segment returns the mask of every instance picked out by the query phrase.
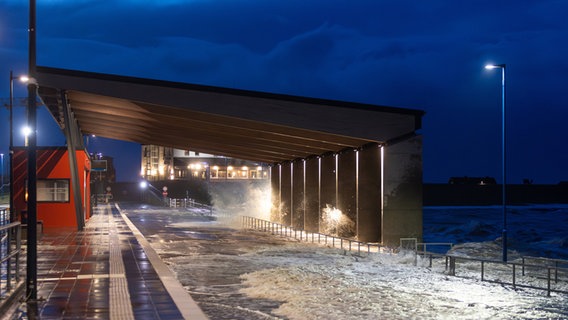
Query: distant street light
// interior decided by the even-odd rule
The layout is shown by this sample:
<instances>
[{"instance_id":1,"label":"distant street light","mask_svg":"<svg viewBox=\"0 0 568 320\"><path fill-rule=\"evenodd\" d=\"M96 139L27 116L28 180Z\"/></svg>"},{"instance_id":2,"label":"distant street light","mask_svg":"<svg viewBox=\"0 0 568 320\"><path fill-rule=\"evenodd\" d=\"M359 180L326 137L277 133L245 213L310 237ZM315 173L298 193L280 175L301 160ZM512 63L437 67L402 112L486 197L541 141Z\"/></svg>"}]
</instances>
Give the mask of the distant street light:
<instances>
[{"instance_id":1,"label":"distant street light","mask_svg":"<svg viewBox=\"0 0 568 320\"><path fill-rule=\"evenodd\" d=\"M2 153L0 153L1 163L1 167L0 172L1 176L0 185L0 189L2 190L2 194L3 194L4 180L4 154Z\"/></svg>"},{"instance_id":2,"label":"distant street light","mask_svg":"<svg viewBox=\"0 0 568 320\"><path fill-rule=\"evenodd\" d=\"M28 126L24 126L23 128L22 126L21 132L24 137L24 146L28 147L28 139L29 137L32 133L32 129Z\"/></svg>"},{"instance_id":3,"label":"distant street light","mask_svg":"<svg viewBox=\"0 0 568 320\"><path fill-rule=\"evenodd\" d=\"M506 64L499 64L495 65L486 65L485 68L488 69L502 69L502 199L503 221L502 240L503 246L502 244L503 249L502 258L503 262L507 262L507 217L506 194L506 129L505 94L505 76Z\"/></svg>"}]
</instances>

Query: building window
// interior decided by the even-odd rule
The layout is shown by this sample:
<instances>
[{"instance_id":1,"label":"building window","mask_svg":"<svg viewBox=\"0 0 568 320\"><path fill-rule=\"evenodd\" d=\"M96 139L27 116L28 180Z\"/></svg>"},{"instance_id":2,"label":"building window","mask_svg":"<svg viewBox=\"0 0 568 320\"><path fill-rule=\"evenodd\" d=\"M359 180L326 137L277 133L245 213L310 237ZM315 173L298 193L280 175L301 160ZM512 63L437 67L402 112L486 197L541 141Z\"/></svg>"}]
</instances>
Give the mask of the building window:
<instances>
[{"instance_id":1,"label":"building window","mask_svg":"<svg viewBox=\"0 0 568 320\"><path fill-rule=\"evenodd\" d=\"M69 180L65 179L37 179L37 202L69 202Z\"/></svg>"}]
</instances>

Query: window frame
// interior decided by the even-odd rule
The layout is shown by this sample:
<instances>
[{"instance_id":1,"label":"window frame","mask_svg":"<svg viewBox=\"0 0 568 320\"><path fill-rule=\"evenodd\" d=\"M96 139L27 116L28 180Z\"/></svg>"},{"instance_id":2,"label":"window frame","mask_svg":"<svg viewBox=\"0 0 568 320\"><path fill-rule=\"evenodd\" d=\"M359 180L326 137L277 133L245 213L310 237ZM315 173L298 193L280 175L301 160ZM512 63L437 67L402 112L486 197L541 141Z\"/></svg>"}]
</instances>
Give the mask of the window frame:
<instances>
[{"instance_id":1,"label":"window frame","mask_svg":"<svg viewBox=\"0 0 568 320\"><path fill-rule=\"evenodd\" d=\"M70 179L62 178L48 178L46 179L37 179L36 187L37 197L37 202L46 203L70 203L70 189L71 191L70 184ZM51 185L48 187L40 188L40 182L55 182L55 185ZM53 198L59 198L56 196L62 194L60 190L67 190L63 193L66 199L64 200L57 200ZM40 200L40 195L50 195L52 196L52 200ZM58 181L63 182L64 186L62 187L58 187L57 184ZM45 193L41 194L41 190L50 190L50 192Z\"/></svg>"}]
</instances>

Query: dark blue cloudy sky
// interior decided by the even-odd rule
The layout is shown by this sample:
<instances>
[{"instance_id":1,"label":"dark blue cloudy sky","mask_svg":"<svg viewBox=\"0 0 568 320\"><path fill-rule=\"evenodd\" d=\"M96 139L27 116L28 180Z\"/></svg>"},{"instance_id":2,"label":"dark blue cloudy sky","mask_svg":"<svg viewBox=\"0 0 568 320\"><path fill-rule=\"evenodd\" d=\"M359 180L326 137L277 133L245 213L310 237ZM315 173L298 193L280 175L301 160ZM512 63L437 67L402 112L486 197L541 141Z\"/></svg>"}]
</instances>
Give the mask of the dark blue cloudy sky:
<instances>
[{"instance_id":1,"label":"dark blue cloudy sky","mask_svg":"<svg viewBox=\"0 0 568 320\"><path fill-rule=\"evenodd\" d=\"M535 183L554 183L568 179L568 122L568 2L562 0L518 1L380 0L343 1L329 0L242 0L238 1L190 0L104 0L37 0L38 42L38 65L211 85L426 110L421 132L424 136L424 182L446 182L450 176L501 176L501 70L488 71L483 68L486 63L507 63L508 174L510 183L521 183L523 178L533 179ZM27 29L28 5L26 0L3 0L0 4L0 84L0 97L8 99L8 71L25 72L27 68ZM139 168L139 147L98 141L95 150L118 158L120 180L132 180ZM53 122L47 115L39 127L39 144L62 144L63 136L53 136ZM7 110L1 109L0 152L7 153ZM16 84L16 96L25 96L24 88Z\"/></svg>"}]
</instances>

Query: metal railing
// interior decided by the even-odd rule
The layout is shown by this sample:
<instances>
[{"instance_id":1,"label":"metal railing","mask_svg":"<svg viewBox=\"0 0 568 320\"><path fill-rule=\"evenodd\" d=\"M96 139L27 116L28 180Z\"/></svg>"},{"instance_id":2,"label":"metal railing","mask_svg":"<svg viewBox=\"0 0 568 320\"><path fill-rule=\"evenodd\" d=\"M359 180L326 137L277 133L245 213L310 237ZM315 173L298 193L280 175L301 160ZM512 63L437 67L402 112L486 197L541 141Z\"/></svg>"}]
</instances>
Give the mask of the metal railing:
<instances>
[{"instance_id":1,"label":"metal railing","mask_svg":"<svg viewBox=\"0 0 568 320\"><path fill-rule=\"evenodd\" d=\"M435 242L429 243L420 243L417 238L400 238L400 246L399 248L403 250L412 250L418 252L428 252L428 247L432 248L433 247L449 247L449 249L453 249L453 243L433 243Z\"/></svg>"},{"instance_id":2,"label":"metal railing","mask_svg":"<svg viewBox=\"0 0 568 320\"><path fill-rule=\"evenodd\" d=\"M8 224L10 222L9 213L9 209L7 208L0 208L0 226Z\"/></svg>"},{"instance_id":3,"label":"metal railing","mask_svg":"<svg viewBox=\"0 0 568 320\"><path fill-rule=\"evenodd\" d=\"M435 261L441 261L444 265L444 269L447 274L453 276L459 276L471 278L476 278L475 274L478 274L478 279L483 282L489 282L512 286L514 288L527 288L546 291L549 297L552 292L559 293L568 293L568 261L564 260L533 257L524 257L514 261L503 262L503 261L476 258L434 253L422 251L417 251L415 256L421 256L428 259L428 267L433 269ZM537 261L541 263L527 263L530 261Z\"/></svg>"},{"instance_id":4,"label":"metal railing","mask_svg":"<svg viewBox=\"0 0 568 320\"><path fill-rule=\"evenodd\" d=\"M536 270L538 272L542 267L549 268L553 268L554 272L555 282L558 282L559 276L559 269L562 274L562 270L568 270L568 260L557 259L545 258L541 257L523 256L521 259L523 266L522 271L522 275L531 274L535 271L525 262L532 261L532 265L537 265L541 267Z\"/></svg>"},{"instance_id":5,"label":"metal railing","mask_svg":"<svg viewBox=\"0 0 568 320\"><path fill-rule=\"evenodd\" d=\"M280 236L293 238L300 241L322 244L347 251L352 252L357 252L358 256L364 253L368 255L379 252L393 252L390 248L377 243L368 243L347 238L314 232L310 232L303 230L299 230L292 227L270 221L247 216L242 216L242 229L254 229Z\"/></svg>"},{"instance_id":6,"label":"metal railing","mask_svg":"<svg viewBox=\"0 0 568 320\"><path fill-rule=\"evenodd\" d=\"M174 208L201 208L209 211L210 214L213 210L211 205L208 205L200 203L190 198L166 198L168 199L169 207Z\"/></svg>"},{"instance_id":7,"label":"metal railing","mask_svg":"<svg viewBox=\"0 0 568 320\"><path fill-rule=\"evenodd\" d=\"M12 222L0 226L0 299L4 300L14 293L21 280L20 272L21 268L22 245L21 238L21 222Z\"/></svg>"},{"instance_id":8,"label":"metal railing","mask_svg":"<svg viewBox=\"0 0 568 320\"><path fill-rule=\"evenodd\" d=\"M549 297L552 292L559 293L568 293L568 260L552 259L533 257L524 257L519 261L505 262L493 260L465 257L429 252L427 247L442 246L454 247L452 243L419 243L416 238L401 238L399 250L408 250L414 252L415 256L414 264L418 265L418 256L427 259L428 267L433 268L434 262L441 261L444 270L448 275L459 276L473 278L472 274L479 274L479 279L483 282L490 282L513 286L513 288L520 287L546 291ZM252 217L242 216L242 229L253 229L303 241L328 245L332 247L351 251L355 251L359 254L364 253L368 254L380 252L386 252L391 253L396 251L380 244L360 242L356 240L296 229L292 227L269 221Z\"/></svg>"}]
</instances>

